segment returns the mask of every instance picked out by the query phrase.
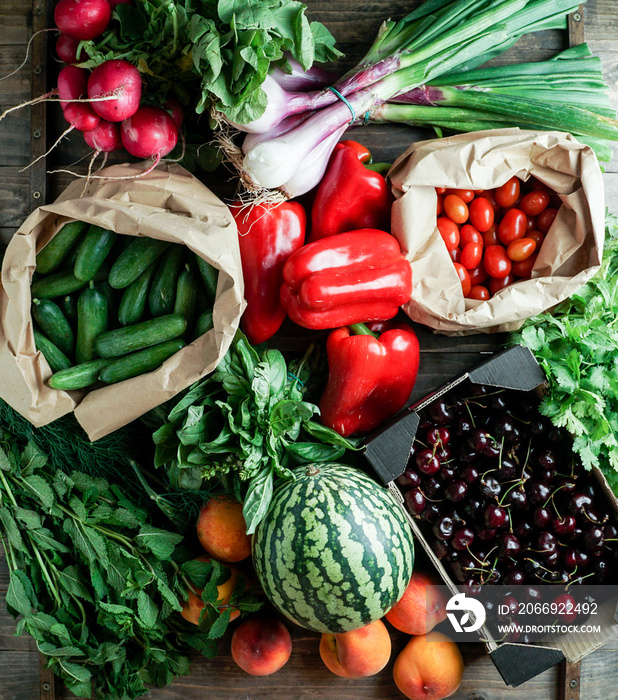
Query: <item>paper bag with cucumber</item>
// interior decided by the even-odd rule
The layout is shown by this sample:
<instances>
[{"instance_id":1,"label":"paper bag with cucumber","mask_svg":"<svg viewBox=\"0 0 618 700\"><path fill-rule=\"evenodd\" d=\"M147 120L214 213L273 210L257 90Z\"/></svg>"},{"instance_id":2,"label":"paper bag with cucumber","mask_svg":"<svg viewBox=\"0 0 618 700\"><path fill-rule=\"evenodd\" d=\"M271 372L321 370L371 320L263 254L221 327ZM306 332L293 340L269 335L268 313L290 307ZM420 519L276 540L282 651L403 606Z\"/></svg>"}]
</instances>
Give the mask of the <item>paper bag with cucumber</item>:
<instances>
[{"instance_id":1,"label":"paper bag with cucumber","mask_svg":"<svg viewBox=\"0 0 618 700\"><path fill-rule=\"evenodd\" d=\"M73 182L53 204L43 206L32 213L12 239L4 256L0 281L0 397L38 427L73 411L92 441L102 437L167 400L213 370L227 350L235 334L244 305L242 273L235 223L227 206L186 170L174 164L163 165L143 177L144 164L110 166L84 188L84 181Z\"/></svg>"}]
</instances>

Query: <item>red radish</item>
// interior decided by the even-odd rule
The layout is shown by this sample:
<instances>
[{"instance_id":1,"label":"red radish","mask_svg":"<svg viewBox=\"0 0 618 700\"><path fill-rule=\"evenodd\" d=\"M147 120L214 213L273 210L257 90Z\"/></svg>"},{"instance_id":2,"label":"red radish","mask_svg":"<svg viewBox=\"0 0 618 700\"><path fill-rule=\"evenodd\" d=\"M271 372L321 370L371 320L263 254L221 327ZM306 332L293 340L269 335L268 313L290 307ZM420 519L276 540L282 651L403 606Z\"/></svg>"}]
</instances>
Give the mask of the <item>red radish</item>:
<instances>
[{"instance_id":1,"label":"red radish","mask_svg":"<svg viewBox=\"0 0 618 700\"><path fill-rule=\"evenodd\" d=\"M176 145L178 140L178 130L172 117L164 108L144 106L139 108L133 116L122 123L121 128L121 136L123 145L128 152L135 157L142 158L154 157L156 161L170 153Z\"/></svg>"},{"instance_id":2,"label":"red radish","mask_svg":"<svg viewBox=\"0 0 618 700\"><path fill-rule=\"evenodd\" d=\"M98 126L92 130L84 133L84 139L89 146L93 148L98 152L104 152L106 153L121 149L122 147L120 124L103 120L101 120Z\"/></svg>"},{"instance_id":3,"label":"red radish","mask_svg":"<svg viewBox=\"0 0 618 700\"><path fill-rule=\"evenodd\" d=\"M96 128L99 124L101 119L93 110L90 104L84 103L70 102L63 111L66 121L80 131L84 132L88 132Z\"/></svg>"},{"instance_id":4,"label":"red radish","mask_svg":"<svg viewBox=\"0 0 618 700\"><path fill-rule=\"evenodd\" d=\"M60 34L60 35L56 42L56 54L62 61L68 64L72 64L78 62L77 52L80 40L74 38L64 34Z\"/></svg>"},{"instance_id":5,"label":"red radish","mask_svg":"<svg viewBox=\"0 0 618 700\"><path fill-rule=\"evenodd\" d=\"M111 8L108 0L59 0L54 11L54 20L60 32L79 40L90 40L100 35L106 28L111 18Z\"/></svg>"},{"instance_id":6,"label":"red radish","mask_svg":"<svg viewBox=\"0 0 618 700\"><path fill-rule=\"evenodd\" d=\"M141 76L138 70L128 61L121 59L115 59L104 62L93 70L88 81L88 97L93 98L115 95L117 98L104 101L93 102L93 108L97 114L108 121L120 122L134 115L138 108L141 96L142 86Z\"/></svg>"},{"instance_id":7,"label":"red radish","mask_svg":"<svg viewBox=\"0 0 618 700\"><path fill-rule=\"evenodd\" d=\"M178 129L180 129L184 120L184 110L182 106L178 100L172 96L169 96L163 104L163 108L170 113Z\"/></svg>"},{"instance_id":8,"label":"red radish","mask_svg":"<svg viewBox=\"0 0 618 700\"><path fill-rule=\"evenodd\" d=\"M110 8L111 6L112 12L116 7L117 5L122 4L132 4L131 0L109 0Z\"/></svg>"},{"instance_id":9,"label":"red radish","mask_svg":"<svg viewBox=\"0 0 618 700\"><path fill-rule=\"evenodd\" d=\"M80 99L86 98L87 94L88 79L90 74L88 70L72 65L66 65L60 72L58 78L58 94L61 101L61 105L64 111L70 101Z\"/></svg>"}]
</instances>

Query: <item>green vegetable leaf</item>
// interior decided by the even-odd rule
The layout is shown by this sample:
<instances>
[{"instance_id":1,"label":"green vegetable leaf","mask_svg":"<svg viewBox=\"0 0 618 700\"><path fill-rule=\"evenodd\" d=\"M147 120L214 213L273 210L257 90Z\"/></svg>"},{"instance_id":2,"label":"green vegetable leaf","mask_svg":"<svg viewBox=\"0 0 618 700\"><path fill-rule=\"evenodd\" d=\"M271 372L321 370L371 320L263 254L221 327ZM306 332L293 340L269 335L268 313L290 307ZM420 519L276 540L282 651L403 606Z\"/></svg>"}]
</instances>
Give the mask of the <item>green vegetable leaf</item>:
<instances>
[{"instance_id":1,"label":"green vegetable leaf","mask_svg":"<svg viewBox=\"0 0 618 700\"><path fill-rule=\"evenodd\" d=\"M55 495L53 490L47 481L40 476L35 474L33 474L24 478L23 481L28 488L32 496L47 510L51 509L55 502ZM33 457L29 463L32 464Z\"/></svg>"},{"instance_id":2,"label":"green vegetable leaf","mask_svg":"<svg viewBox=\"0 0 618 700\"><path fill-rule=\"evenodd\" d=\"M143 590L141 590L138 595L137 599L138 611L138 615L140 620L145 627L154 627L157 621L159 612L158 607L151 597Z\"/></svg>"},{"instance_id":3,"label":"green vegetable leaf","mask_svg":"<svg viewBox=\"0 0 618 700\"><path fill-rule=\"evenodd\" d=\"M159 529L150 525L145 525L140 528L139 532L134 539L145 547L159 560L165 561L170 559L176 547L182 540L182 535Z\"/></svg>"},{"instance_id":4,"label":"green vegetable leaf","mask_svg":"<svg viewBox=\"0 0 618 700\"><path fill-rule=\"evenodd\" d=\"M243 515L247 528L246 532L250 535L254 533L258 525L264 517L272 499L274 478L272 468L267 467L249 481L249 487L243 505Z\"/></svg>"}]
</instances>

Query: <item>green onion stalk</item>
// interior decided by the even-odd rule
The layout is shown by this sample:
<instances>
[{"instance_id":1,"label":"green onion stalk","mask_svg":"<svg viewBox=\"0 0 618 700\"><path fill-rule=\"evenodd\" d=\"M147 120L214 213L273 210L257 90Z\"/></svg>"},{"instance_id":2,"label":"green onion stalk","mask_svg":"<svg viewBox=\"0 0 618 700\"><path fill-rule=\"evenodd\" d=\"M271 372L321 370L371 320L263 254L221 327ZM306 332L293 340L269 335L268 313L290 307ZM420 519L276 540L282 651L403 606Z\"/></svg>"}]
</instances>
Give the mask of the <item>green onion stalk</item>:
<instances>
[{"instance_id":1,"label":"green onion stalk","mask_svg":"<svg viewBox=\"0 0 618 700\"><path fill-rule=\"evenodd\" d=\"M368 120L380 105L437 79L445 74L472 70L512 46L522 34L553 28L565 28L567 15L579 6L574 0L429 0L399 21L384 22L373 44L359 64L329 88L301 93L288 93L279 85L270 85L267 106L259 121L235 126L249 133L235 159L246 186L255 191L278 188L288 197L298 196L312 188L320 179L338 136L352 124ZM487 110L480 104L466 104L465 109ZM314 156L318 148L322 157Z\"/></svg>"}]
</instances>

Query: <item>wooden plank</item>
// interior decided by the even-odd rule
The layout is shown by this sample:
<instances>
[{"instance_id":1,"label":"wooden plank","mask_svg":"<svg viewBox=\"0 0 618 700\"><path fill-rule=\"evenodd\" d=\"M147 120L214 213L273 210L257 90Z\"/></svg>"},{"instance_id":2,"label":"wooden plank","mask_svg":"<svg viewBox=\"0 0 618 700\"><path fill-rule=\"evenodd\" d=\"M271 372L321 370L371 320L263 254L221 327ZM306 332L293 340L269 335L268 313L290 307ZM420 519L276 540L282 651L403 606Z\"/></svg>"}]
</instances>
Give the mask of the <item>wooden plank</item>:
<instances>
[{"instance_id":1,"label":"wooden plank","mask_svg":"<svg viewBox=\"0 0 618 700\"><path fill-rule=\"evenodd\" d=\"M28 173L21 173L19 167L0 167L0 202L2 202L2 226L8 228L15 227L19 227L31 211L31 199L29 195L29 177Z\"/></svg>"},{"instance_id":2,"label":"wooden plank","mask_svg":"<svg viewBox=\"0 0 618 700\"><path fill-rule=\"evenodd\" d=\"M575 46L584 43L585 39L585 34L584 15L583 4L579 6L577 11L569 15L568 20L568 30L569 46Z\"/></svg>"},{"instance_id":3,"label":"wooden plank","mask_svg":"<svg viewBox=\"0 0 618 700\"><path fill-rule=\"evenodd\" d=\"M581 662L572 663L565 661L561 664L560 683L560 700L580 700L581 678Z\"/></svg>"},{"instance_id":4,"label":"wooden plank","mask_svg":"<svg viewBox=\"0 0 618 700\"><path fill-rule=\"evenodd\" d=\"M38 653L23 651L3 651L0 655L0 676L1 682L0 699L5 700L33 700L39 697Z\"/></svg>"},{"instance_id":5,"label":"wooden plank","mask_svg":"<svg viewBox=\"0 0 618 700\"><path fill-rule=\"evenodd\" d=\"M47 150L47 124L46 117L47 111L45 102L31 106L30 141L30 150L32 163L29 169L29 184L30 204L32 209L47 201L47 164L44 156ZM32 55L31 70L31 91L32 99L47 92L48 58L48 32L40 32L49 25L49 4L44 0L33 0L32 9L33 33L34 39L31 46Z\"/></svg>"}]
</instances>

